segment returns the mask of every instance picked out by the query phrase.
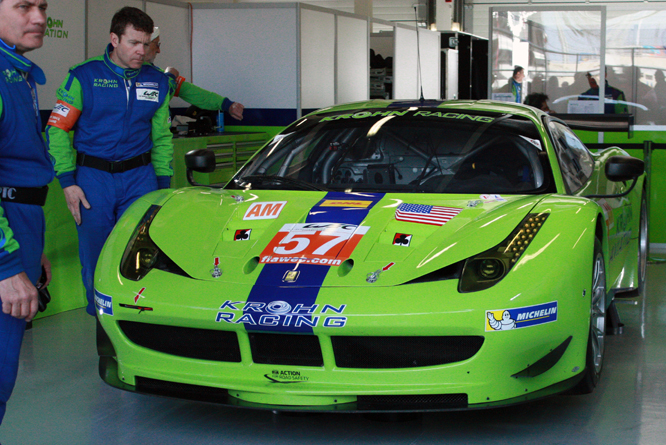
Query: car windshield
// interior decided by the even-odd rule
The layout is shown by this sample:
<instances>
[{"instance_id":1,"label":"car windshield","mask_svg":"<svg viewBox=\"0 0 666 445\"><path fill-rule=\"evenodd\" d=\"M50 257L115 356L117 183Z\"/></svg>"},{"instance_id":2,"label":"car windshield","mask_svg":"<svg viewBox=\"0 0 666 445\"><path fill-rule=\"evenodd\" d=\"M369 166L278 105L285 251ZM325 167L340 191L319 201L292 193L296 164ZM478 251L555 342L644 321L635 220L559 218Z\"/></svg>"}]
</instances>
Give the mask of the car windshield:
<instances>
[{"instance_id":1,"label":"car windshield","mask_svg":"<svg viewBox=\"0 0 666 445\"><path fill-rule=\"evenodd\" d=\"M405 108L360 110L313 115L299 120L277 136L234 177L226 188L309 190L334 190L360 192L445 193L494 193L517 194L542 193L553 186L552 175L543 143L535 123L528 119L508 114L470 112L433 108Z\"/></svg>"}]
</instances>

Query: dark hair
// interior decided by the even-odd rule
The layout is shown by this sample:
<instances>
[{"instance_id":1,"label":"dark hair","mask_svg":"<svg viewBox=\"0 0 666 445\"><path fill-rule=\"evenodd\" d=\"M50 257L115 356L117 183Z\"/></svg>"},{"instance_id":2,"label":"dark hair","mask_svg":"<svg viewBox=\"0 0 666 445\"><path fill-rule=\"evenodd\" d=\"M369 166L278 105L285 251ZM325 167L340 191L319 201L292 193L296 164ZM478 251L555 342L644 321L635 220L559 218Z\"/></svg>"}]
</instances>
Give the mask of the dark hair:
<instances>
[{"instance_id":1,"label":"dark hair","mask_svg":"<svg viewBox=\"0 0 666 445\"><path fill-rule=\"evenodd\" d=\"M513 72L512 77L515 77L516 74L525 69L517 64L514 68Z\"/></svg>"},{"instance_id":2,"label":"dark hair","mask_svg":"<svg viewBox=\"0 0 666 445\"><path fill-rule=\"evenodd\" d=\"M545 102L550 98L546 94L542 93L530 93L525 97L524 104L532 106L536 108L541 109L544 102Z\"/></svg>"},{"instance_id":3,"label":"dark hair","mask_svg":"<svg viewBox=\"0 0 666 445\"><path fill-rule=\"evenodd\" d=\"M152 19L144 12L137 8L126 6L116 12L113 17L111 23L110 32L116 34L119 38L123 35L128 25L132 25L137 30L145 32L149 34L153 33L154 24Z\"/></svg>"}]
</instances>

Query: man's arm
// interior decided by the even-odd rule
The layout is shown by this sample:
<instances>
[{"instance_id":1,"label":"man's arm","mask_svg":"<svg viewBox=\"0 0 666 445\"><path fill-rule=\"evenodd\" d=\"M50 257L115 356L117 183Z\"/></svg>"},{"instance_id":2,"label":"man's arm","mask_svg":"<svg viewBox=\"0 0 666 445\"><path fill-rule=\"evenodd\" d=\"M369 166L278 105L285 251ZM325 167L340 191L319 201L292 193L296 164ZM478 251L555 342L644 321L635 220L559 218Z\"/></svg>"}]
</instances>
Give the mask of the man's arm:
<instances>
[{"instance_id":1,"label":"man's arm","mask_svg":"<svg viewBox=\"0 0 666 445\"><path fill-rule=\"evenodd\" d=\"M53 159L56 176L59 180L64 192L68 207L77 224L81 224L80 205L88 209L90 208L83 191L76 185L74 176L76 168L75 159L75 154L70 142L69 132L73 128L80 117L83 105L83 94L80 82L70 71L57 92L57 101L47 123L46 135L49 152Z\"/></svg>"},{"instance_id":2,"label":"man's arm","mask_svg":"<svg viewBox=\"0 0 666 445\"><path fill-rule=\"evenodd\" d=\"M153 144L151 152L151 158L157 177L159 189L169 188L171 176L173 175L173 170L171 165L173 158L173 152L172 135L170 127L169 101L167 97L156 112L152 119L152 126L151 137Z\"/></svg>"},{"instance_id":3,"label":"man's arm","mask_svg":"<svg viewBox=\"0 0 666 445\"><path fill-rule=\"evenodd\" d=\"M4 210L0 206L0 297L3 312L18 318L24 318L30 322L37 312L38 305L36 288L32 284L23 270L18 250L19 245L15 238L7 220L4 216ZM3 102L0 96L0 119L3 113Z\"/></svg>"},{"instance_id":4,"label":"man's arm","mask_svg":"<svg viewBox=\"0 0 666 445\"><path fill-rule=\"evenodd\" d=\"M231 116L238 120L242 120L243 116L243 105L237 102L233 102L229 99L218 94L204 89L186 81L183 77L179 76L178 70L168 66L165 72L169 77L172 85L173 97L179 97L185 101L199 108L206 110L217 110L229 112Z\"/></svg>"}]
</instances>

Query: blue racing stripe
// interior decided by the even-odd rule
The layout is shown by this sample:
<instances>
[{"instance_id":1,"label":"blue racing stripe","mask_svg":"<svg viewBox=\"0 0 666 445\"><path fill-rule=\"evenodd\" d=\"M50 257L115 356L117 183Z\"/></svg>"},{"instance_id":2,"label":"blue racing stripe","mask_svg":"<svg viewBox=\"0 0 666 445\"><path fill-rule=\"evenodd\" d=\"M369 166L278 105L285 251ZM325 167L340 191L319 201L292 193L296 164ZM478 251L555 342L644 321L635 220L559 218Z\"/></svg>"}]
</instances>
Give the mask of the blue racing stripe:
<instances>
[{"instance_id":1,"label":"blue racing stripe","mask_svg":"<svg viewBox=\"0 0 666 445\"><path fill-rule=\"evenodd\" d=\"M270 263L264 265L249 295L242 318L236 321L244 323L247 331L256 331L313 333L313 327L319 325L319 316L313 315L317 308L315 304L319 290L331 266L308 264L298 264ZM373 193L356 193L330 192L311 209L306 219L307 223L321 222L359 225L363 222L372 207L383 198L385 194ZM297 282L289 283L283 281L286 273L297 269L299 273ZM345 202L356 203L360 206L345 206Z\"/></svg>"}]
</instances>

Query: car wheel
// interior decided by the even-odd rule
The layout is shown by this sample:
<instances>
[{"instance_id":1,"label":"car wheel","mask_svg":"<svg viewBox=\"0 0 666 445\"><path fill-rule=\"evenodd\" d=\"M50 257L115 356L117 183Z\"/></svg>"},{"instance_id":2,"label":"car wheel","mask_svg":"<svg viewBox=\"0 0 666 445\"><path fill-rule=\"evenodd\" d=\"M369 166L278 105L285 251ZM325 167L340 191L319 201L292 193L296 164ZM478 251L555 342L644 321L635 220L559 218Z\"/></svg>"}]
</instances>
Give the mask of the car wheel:
<instances>
[{"instance_id":1,"label":"car wheel","mask_svg":"<svg viewBox=\"0 0 666 445\"><path fill-rule=\"evenodd\" d=\"M574 392L580 394L587 394L592 392L597 385L602 371L605 348L606 313L606 296L607 298L605 263L600 241L595 238L591 294L590 317L590 325L586 359L586 367L583 378L574 389Z\"/></svg>"},{"instance_id":2,"label":"car wheel","mask_svg":"<svg viewBox=\"0 0 666 445\"><path fill-rule=\"evenodd\" d=\"M649 241L648 235L649 229L648 222L647 203L646 198L643 196L641 203L639 226L638 247L638 259L637 268L638 282L637 288L639 296L643 296L646 288L646 281L648 257Z\"/></svg>"}]
</instances>

